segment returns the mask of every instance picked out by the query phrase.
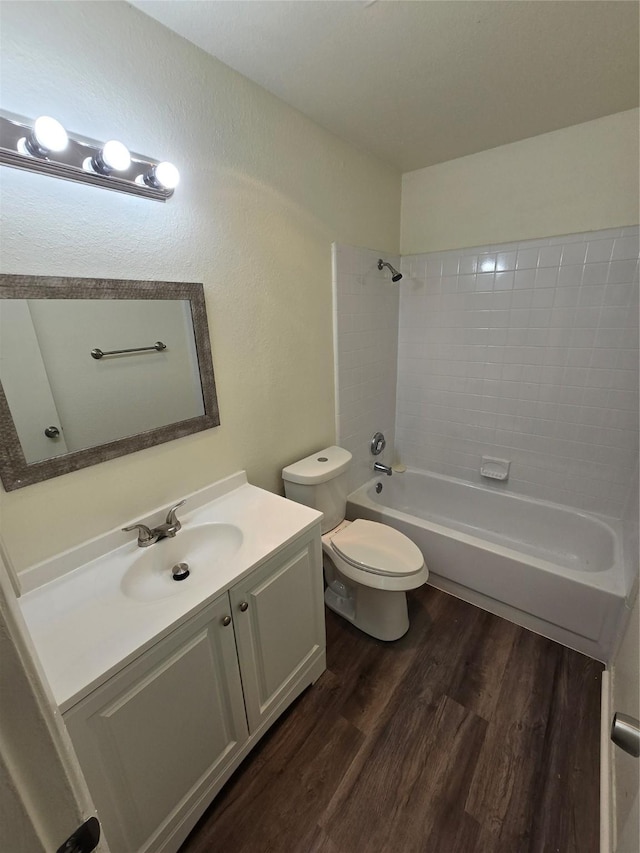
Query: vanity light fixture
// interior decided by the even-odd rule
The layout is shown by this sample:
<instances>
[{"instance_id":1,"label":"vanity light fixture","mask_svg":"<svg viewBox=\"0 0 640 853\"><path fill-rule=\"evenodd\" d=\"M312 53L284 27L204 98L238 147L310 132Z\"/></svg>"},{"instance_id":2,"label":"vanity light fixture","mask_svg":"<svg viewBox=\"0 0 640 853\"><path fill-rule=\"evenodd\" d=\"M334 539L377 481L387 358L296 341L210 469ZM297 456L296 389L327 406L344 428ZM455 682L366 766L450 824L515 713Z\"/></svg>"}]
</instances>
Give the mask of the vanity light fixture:
<instances>
[{"instance_id":1,"label":"vanity light fixture","mask_svg":"<svg viewBox=\"0 0 640 853\"><path fill-rule=\"evenodd\" d=\"M178 170L173 164L130 152L123 142L113 139L104 143L75 134L70 136L58 120L50 116L40 116L35 121L0 110L0 164L126 193L164 202L172 196L180 178Z\"/></svg>"}]
</instances>

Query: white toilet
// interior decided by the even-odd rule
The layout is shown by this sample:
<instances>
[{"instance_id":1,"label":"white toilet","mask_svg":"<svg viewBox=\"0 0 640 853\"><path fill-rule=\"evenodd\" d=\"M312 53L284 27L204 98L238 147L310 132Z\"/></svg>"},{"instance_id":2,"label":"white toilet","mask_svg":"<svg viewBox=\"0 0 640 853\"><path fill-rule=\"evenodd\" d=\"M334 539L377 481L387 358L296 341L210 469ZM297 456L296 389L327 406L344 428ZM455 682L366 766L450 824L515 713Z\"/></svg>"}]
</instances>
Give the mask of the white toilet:
<instances>
[{"instance_id":1,"label":"white toilet","mask_svg":"<svg viewBox=\"0 0 640 853\"><path fill-rule=\"evenodd\" d=\"M283 469L282 474L287 498L314 508L323 512L322 531L323 561L326 584L325 602L328 607L371 636L387 641L396 640L405 634L409 627L406 596L406 590L417 588L427 581L428 571L421 552L415 544L403 534L384 524L360 519L350 522L345 520L347 497L347 472L352 455L341 447L333 446L311 455Z\"/></svg>"}]
</instances>

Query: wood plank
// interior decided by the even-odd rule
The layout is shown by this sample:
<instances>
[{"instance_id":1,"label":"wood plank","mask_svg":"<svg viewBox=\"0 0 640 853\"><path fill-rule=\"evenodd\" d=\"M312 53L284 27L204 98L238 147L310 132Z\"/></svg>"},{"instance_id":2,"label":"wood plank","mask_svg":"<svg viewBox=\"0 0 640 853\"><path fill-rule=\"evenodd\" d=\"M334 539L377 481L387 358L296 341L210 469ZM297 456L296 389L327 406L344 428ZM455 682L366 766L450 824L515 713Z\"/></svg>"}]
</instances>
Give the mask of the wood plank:
<instances>
[{"instance_id":1,"label":"wood plank","mask_svg":"<svg viewBox=\"0 0 640 853\"><path fill-rule=\"evenodd\" d=\"M519 838L527 832L534 806L538 772L542 761L542 752L551 703L555 672L561 647L550 641L526 631L518 633L507 665L497 705L493 714L466 804L466 811L497 837Z\"/></svg>"},{"instance_id":2,"label":"wood plank","mask_svg":"<svg viewBox=\"0 0 640 853\"><path fill-rule=\"evenodd\" d=\"M303 833L314 827L318 813L322 811L363 739L361 733L345 720L335 716L330 727L316 727L302 745L297 737L292 738L286 733L290 726L284 726L265 748L268 759L255 770L249 762L244 773L238 774L206 815L197 837L192 836L182 848L183 853L202 853L211 849L232 850L236 853L255 851L258 838L261 850L287 851L293 849Z\"/></svg>"},{"instance_id":3,"label":"wood plank","mask_svg":"<svg viewBox=\"0 0 640 853\"><path fill-rule=\"evenodd\" d=\"M292 850L286 853L343 853L328 836L324 830L318 826L314 826L309 834L301 839Z\"/></svg>"},{"instance_id":4,"label":"wood plank","mask_svg":"<svg viewBox=\"0 0 640 853\"><path fill-rule=\"evenodd\" d=\"M337 803L348 797L352 786L356 784L361 773L369 774L372 761L378 748L377 732L383 731L391 720L391 728L397 728L401 741L397 746L398 756L411 747L410 740L404 741L403 725L411 725L405 719L406 713L422 722L418 727L418 734L422 734L430 717L436 713L440 701L450 683L458 661L468 643L473 642L475 625L480 611L455 598L426 587L413 592L424 604L430 617L430 624L423 627L422 642L419 634L415 639L413 660L402 682L397 686L391 700L387 703L374 731L368 736L341 783L324 817L319 821L321 826L326 826Z\"/></svg>"},{"instance_id":5,"label":"wood plank","mask_svg":"<svg viewBox=\"0 0 640 853\"><path fill-rule=\"evenodd\" d=\"M467 652L460 660L448 692L451 697L486 720L491 719L499 697L503 678L515 640L522 630L514 624L487 612L480 612L477 626L476 641L469 645Z\"/></svg>"},{"instance_id":6,"label":"wood plank","mask_svg":"<svg viewBox=\"0 0 640 853\"><path fill-rule=\"evenodd\" d=\"M404 704L397 707L395 715L376 739L365 766L348 787L348 793L338 790L331 807L319 822L329 836L341 849L370 853L394 850L410 853L428 849L427 840L455 836L455 829L463 812L463 805L484 737L486 722L445 696L441 696L432 712L425 706Z\"/></svg>"},{"instance_id":7,"label":"wood plank","mask_svg":"<svg viewBox=\"0 0 640 853\"><path fill-rule=\"evenodd\" d=\"M436 822L431 833L420 850L426 853L476 853L498 853L492 849L479 846L482 831L478 823L464 811L456 810L453 814L445 813L444 819ZM514 853L513 849L507 853Z\"/></svg>"},{"instance_id":8,"label":"wood plank","mask_svg":"<svg viewBox=\"0 0 640 853\"><path fill-rule=\"evenodd\" d=\"M411 596L409 604L410 628L405 636L392 643L367 638L358 659L358 666L347 676L348 682L343 685L344 699L340 713L366 735L373 732L385 718L385 711L414 661L419 650L427 643L434 624L423 596ZM350 625L349 636L356 632L362 636L362 632ZM334 655L330 652L328 665L333 667Z\"/></svg>"},{"instance_id":9,"label":"wood plank","mask_svg":"<svg viewBox=\"0 0 640 853\"><path fill-rule=\"evenodd\" d=\"M600 699L602 664L567 649L561 649L559 664L557 668L550 717L543 750L544 759L537 792L530 848L531 853L541 853L557 849L565 853L597 853L599 846L599 767L599 736L600 720L597 711ZM554 845L549 844L549 839L554 839Z\"/></svg>"}]
</instances>

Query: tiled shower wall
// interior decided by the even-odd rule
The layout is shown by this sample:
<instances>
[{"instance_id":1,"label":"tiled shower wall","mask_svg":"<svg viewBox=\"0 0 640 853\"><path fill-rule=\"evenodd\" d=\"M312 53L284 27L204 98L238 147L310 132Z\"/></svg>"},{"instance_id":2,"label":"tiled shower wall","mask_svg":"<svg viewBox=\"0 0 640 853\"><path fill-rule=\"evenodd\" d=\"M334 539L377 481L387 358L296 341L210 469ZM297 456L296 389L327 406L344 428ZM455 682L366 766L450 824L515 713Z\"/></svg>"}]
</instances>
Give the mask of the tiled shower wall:
<instances>
[{"instance_id":1,"label":"tiled shower wall","mask_svg":"<svg viewBox=\"0 0 640 853\"><path fill-rule=\"evenodd\" d=\"M396 375L398 331L399 290L397 284L393 284L388 270L379 271L376 267L380 252L333 244L334 329L337 443L351 452L353 457L350 473L350 488L355 489L371 478L374 458L369 451L373 432L382 431L387 439L387 448L377 459L391 465L393 457L396 398ZM399 256L382 255L385 259L398 269L400 264Z\"/></svg>"},{"instance_id":2,"label":"tiled shower wall","mask_svg":"<svg viewBox=\"0 0 640 853\"><path fill-rule=\"evenodd\" d=\"M396 449L402 463L478 482L481 457L484 453L513 461L507 489L620 518L638 483L634 481L638 451L638 227L632 227L496 246L403 257L400 287L396 436Z\"/></svg>"}]
</instances>

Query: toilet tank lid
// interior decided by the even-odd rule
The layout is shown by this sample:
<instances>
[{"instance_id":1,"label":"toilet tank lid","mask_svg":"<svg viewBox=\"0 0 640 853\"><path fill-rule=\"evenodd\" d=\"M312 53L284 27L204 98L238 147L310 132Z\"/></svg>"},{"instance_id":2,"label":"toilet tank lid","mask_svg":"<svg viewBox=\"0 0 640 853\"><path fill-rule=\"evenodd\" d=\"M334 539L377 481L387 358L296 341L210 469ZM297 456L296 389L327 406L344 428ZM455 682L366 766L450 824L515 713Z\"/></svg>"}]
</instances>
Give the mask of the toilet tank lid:
<instances>
[{"instance_id":1,"label":"toilet tank lid","mask_svg":"<svg viewBox=\"0 0 640 853\"><path fill-rule=\"evenodd\" d=\"M303 459L284 468L281 475L285 481L301 484L320 484L336 477L347 469L352 458L351 452L337 446L331 446L308 456Z\"/></svg>"}]
</instances>

